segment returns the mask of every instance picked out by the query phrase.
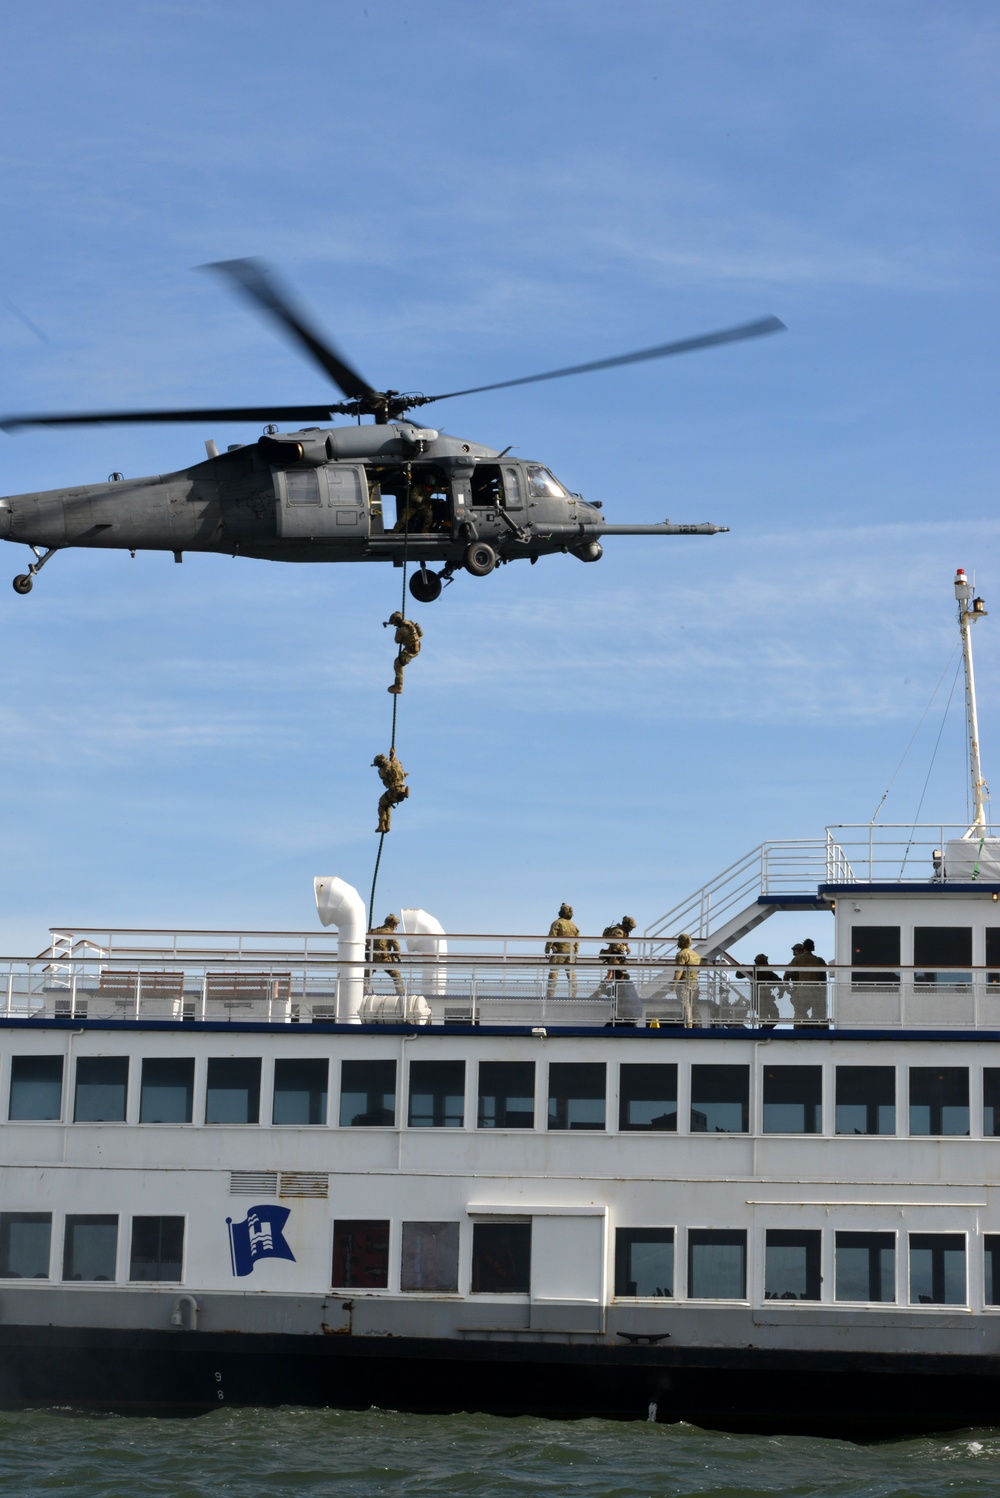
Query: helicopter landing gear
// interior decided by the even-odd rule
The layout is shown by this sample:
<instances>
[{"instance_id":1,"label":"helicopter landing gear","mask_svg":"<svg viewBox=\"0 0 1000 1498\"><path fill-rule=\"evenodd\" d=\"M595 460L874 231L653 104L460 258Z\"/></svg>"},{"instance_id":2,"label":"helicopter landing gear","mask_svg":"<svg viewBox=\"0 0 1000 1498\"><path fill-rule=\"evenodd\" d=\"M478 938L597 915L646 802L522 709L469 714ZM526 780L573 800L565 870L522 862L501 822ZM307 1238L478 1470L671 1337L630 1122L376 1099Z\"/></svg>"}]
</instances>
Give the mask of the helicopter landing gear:
<instances>
[{"instance_id":1,"label":"helicopter landing gear","mask_svg":"<svg viewBox=\"0 0 1000 1498\"><path fill-rule=\"evenodd\" d=\"M409 582L409 589L412 595L418 602L427 603L435 601L441 594L443 587L441 576L430 571L422 564L419 570L411 578Z\"/></svg>"},{"instance_id":2,"label":"helicopter landing gear","mask_svg":"<svg viewBox=\"0 0 1000 1498\"><path fill-rule=\"evenodd\" d=\"M485 542L477 541L470 544L465 553L464 564L467 570L474 576L484 577L494 570L497 560L497 556L492 546Z\"/></svg>"},{"instance_id":3,"label":"helicopter landing gear","mask_svg":"<svg viewBox=\"0 0 1000 1498\"><path fill-rule=\"evenodd\" d=\"M48 560L53 556L58 548L49 548L44 554L40 553L37 547L32 546L31 549L38 560L29 567L27 574L20 574L13 579L12 586L17 594L26 595L32 590L35 577Z\"/></svg>"}]
</instances>

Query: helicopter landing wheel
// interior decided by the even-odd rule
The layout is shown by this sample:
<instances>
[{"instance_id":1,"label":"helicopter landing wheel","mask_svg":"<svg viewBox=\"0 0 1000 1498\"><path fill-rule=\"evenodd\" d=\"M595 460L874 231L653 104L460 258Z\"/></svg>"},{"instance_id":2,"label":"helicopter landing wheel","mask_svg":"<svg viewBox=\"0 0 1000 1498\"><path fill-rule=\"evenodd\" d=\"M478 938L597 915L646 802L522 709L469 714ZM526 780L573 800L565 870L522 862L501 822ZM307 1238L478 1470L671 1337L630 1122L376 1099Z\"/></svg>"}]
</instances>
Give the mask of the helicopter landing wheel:
<instances>
[{"instance_id":1,"label":"helicopter landing wheel","mask_svg":"<svg viewBox=\"0 0 1000 1498\"><path fill-rule=\"evenodd\" d=\"M488 575L496 567L497 557L492 546L485 542L474 542L467 548L464 559L464 564L466 568L472 575L480 577Z\"/></svg>"},{"instance_id":2,"label":"helicopter landing wheel","mask_svg":"<svg viewBox=\"0 0 1000 1498\"><path fill-rule=\"evenodd\" d=\"M442 581L439 575L422 568L411 577L409 584L409 589L413 598L422 603L430 603L440 597L443 587Z\"/></svg>"},{"instance_id":3,"label":"helicopter landing wheel","mask_svg":"<svg viewBox=\"0 0 1000 1498\"><path fill-rule=\"evenodd\" d=\"M22 574L15 577L12 584L15 591L19 594L26 595L32 590L33 584L33 578L27 574Z\"/></svg>"}]
</instances>

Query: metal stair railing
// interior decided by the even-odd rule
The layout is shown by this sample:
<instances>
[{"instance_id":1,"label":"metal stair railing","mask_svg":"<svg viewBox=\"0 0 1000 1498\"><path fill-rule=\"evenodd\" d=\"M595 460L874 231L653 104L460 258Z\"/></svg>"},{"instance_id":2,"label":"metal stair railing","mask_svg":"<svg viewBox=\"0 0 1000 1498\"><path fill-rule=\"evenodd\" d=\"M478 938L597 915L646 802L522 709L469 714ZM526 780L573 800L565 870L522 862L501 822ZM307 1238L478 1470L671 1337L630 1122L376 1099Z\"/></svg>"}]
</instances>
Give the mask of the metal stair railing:
<instances>
[{"instance_id":1,"label":"metal stair railing","mask_svg":"<svg viewBox=\"0 0 1000 1498\"><path fill-rule=\"evenodd\" d=\"M771 841L760 844L650 925L643 934L649 942L648 955L654 956L673 943L680 932L687 932L695 943L705 942L730 919L754 905L761 896L772 896L776 904L785 896L811 892L822 882L848 882L854 879L848 860L829 832L823 838Z\"/></svg>"}]
</instances>

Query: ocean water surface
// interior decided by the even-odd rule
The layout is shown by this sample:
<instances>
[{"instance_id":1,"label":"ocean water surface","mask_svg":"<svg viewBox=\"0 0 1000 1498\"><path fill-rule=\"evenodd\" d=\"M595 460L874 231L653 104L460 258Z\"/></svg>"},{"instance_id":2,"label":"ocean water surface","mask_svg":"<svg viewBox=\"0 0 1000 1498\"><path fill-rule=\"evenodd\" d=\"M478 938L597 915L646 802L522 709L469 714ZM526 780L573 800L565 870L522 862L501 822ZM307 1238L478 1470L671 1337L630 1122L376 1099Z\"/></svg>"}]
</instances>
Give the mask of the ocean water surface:
<instances>
[{"instance_id":1,"label":"ocean water surface","mask_svg":"<svg viewBox=\"0 0 1000 1498\"><path fill-rule=\"evenodd\" d=\"M0 1414L0 1490L6 1498L52 1493L64 1498L200 1498L229 1493L255 1497L331 1495L376 1498L388 1495L468 1495L472 1498L537 1498L561 1493L573 1498L659 1498L664 1495L697 1495L701 1498L746 1498L750 1495L826 1495L835 1498L950 1498L1000 1491L1000 1429L866 1446L806 1438L733 1436L676 1425L590 1421L559 1423L530 1418L504 1419L478 1415L416 1416L374 1410L363 1413L290 1409L226 1410L193 1420L124 1419L53 1412Z\"/></svg>"}]
</instances>

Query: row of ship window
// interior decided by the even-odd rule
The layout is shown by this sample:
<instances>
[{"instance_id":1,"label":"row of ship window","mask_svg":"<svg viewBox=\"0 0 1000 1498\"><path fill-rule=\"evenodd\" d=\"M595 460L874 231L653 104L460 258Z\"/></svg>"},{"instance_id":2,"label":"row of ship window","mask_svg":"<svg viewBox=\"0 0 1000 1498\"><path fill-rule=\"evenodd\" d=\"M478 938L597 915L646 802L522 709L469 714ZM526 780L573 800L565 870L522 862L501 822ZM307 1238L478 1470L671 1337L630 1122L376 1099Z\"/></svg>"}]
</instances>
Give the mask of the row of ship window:
<instances>
[{"instance_id":1,"label":"row of ship window","mask_svg":"<svg viewBox=\"0 0 1000 1498\"><path fill-rule=\"evenodd\" d=\"M902 1244L894 1231L835 1231L832 1235L833 1299L839 1302L968 1305L967 1238L964 1233L911 1233ZM685 1285L676 1284L675 1239L681 1243L681 1231L668 1227L622 1227L616 1231L614 1293L620 1298L747 1300L747 1231L687 1228L684 1238ZM113 1214L69 1214L64 1219L60 1270L52 1274L53 1219L51 1213L0 1212L0 1279L61 1279L66 1282L115 1282L119 1276L119 1217ZM531 1294L531 1221L473 1222L469 1293ZM421 1293L458 1293L460 1222L400 1223L399 1291ZM764 1230L764 1300L820 1301L823 1281L823 1235L820 1230ZM390 1220L335 1220L330 1284L337 1290L384 1290L390 1287ZM183 1283L185 1220L183 1216L132 1216L128 1236L128 1282ZM1000 1305L1000 1235L984 1235L984 1305ZM900 1249L905 1250L905 1280L898 1284Z\"/></svg>"},{"instance_id":2,"label":"row of ship window","mask_svg":"<svg viewBox=\"0 0 1000 1498\"><path fill-rule=\"evenodd\" d=\"M895 1066L836 1065L834 1085L834 1132L843 1135L891 1135L897 1133L897 1074ZM970 1068L958 1066L910 1066L905 1084L909 1135L966 1135L970 1134ZM746 1064L704 1064L690 1065L688 1127L692 1133L744 1133L750 1130L751 1067ZM818 1065L764 1065L760 1074L762 1132L815 1134L823 1132L823 1067ZM618 1069L617 1126L622 1131L678 1131L678 1065L658 1063L622 1063ZM552 1062L547 1065L547 1128L601 1130L608 1126L607 1068L604 1062ZM536 1064L532 1061L480 1061L476 1074L475 1121L477 1128L530 1129L535 1126ZM464 1127L466 1123L466 1062L459 1060L413 1060L409 1063L405 1118L409 1127ZM208 1057L198 1118L206 1124L248 1125L261 1123L262 1065L261 1058ZM340 1062L339 1126L395 1127L397 1123L397 1062L391 1058ZM331 1063L325 1058L275 1060L270 1097L271 1124L321 1127L327 1124ZM195 1058L145 1058L140 1061L137 1120L141 1124L190 1124L195 1120ZM70 1116L75 1123L129 1121L129 1056L78 1057L73 1075ZM7 1119L14 1121L63 1119L64 1067L61 1055L13 1055L11 1061ZM982 1068L982 1128L985 1136L1000 1136L1000 1068Z\"/></svg>"}]
</instances>

